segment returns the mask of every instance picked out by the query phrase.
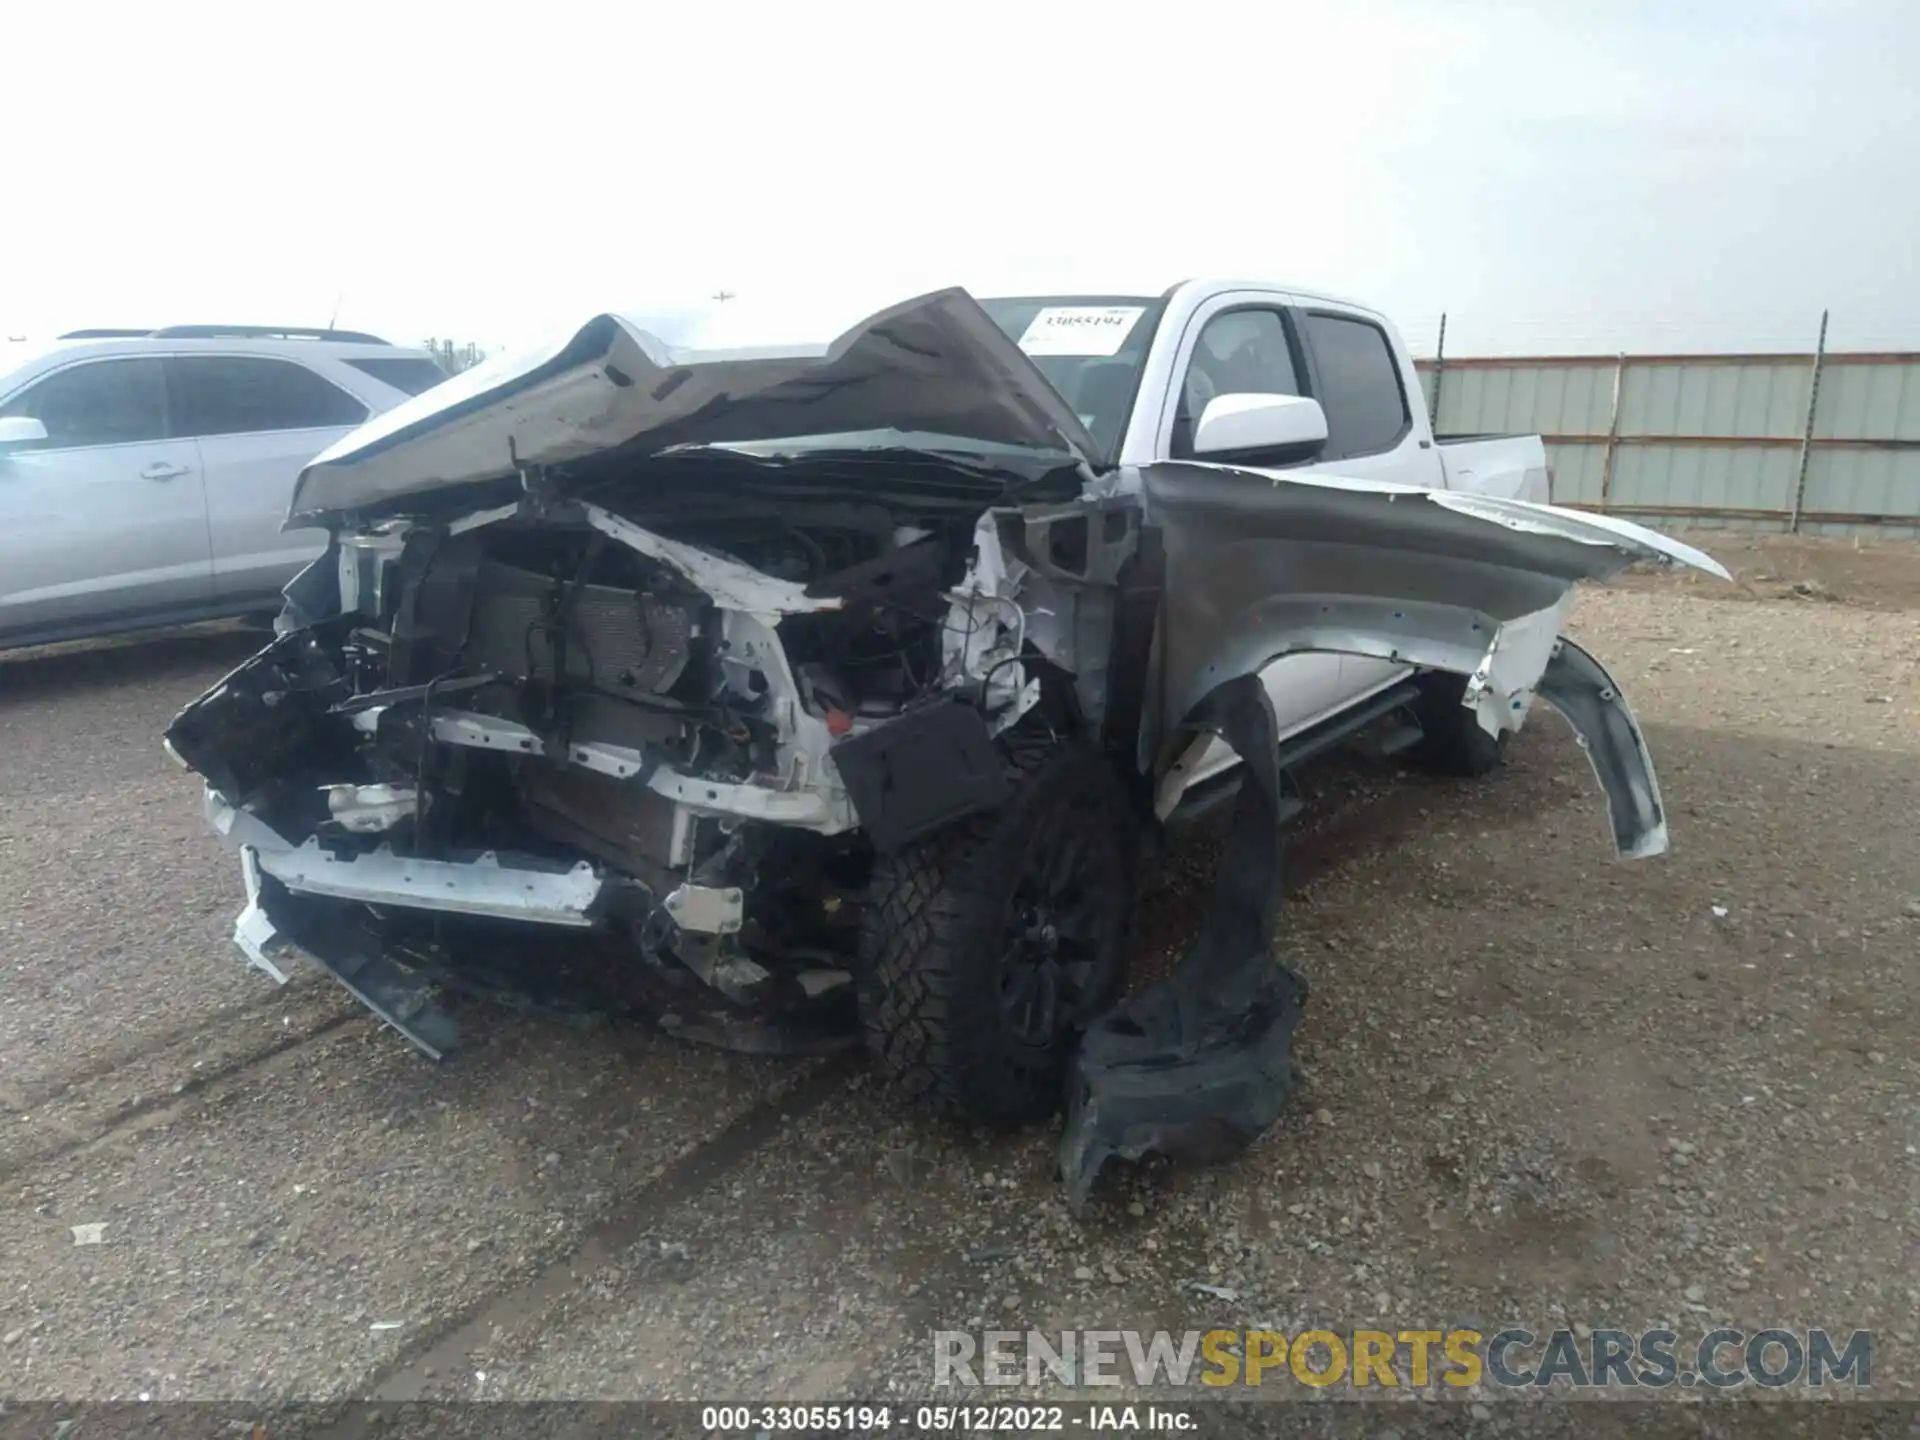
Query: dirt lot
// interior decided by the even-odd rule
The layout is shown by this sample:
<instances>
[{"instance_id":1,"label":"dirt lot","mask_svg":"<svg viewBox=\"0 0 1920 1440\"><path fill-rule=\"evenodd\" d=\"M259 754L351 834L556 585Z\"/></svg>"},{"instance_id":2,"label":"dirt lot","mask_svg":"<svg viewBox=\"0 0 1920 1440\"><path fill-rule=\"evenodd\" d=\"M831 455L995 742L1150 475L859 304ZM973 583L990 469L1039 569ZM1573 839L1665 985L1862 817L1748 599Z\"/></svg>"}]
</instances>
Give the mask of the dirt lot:
<instances>
[{"instance_id":1,"label":"dirt lot","mask_svg":"<svg viewBox=\"0 0 1920 1440\"><path fill-rule=\"evenodd\" d=\"M166 764L155 737L173 711L256 643L226 630L0 658L0 1391L18 1398L659 1397L820 1399L926 1393L934 1327L1473 1327L1873 1328L1876 1393L1909 1396L1920 1373L1920 1065L1912 969L1920 925L1920 552L1734 545L1747 584L1737 593L1654 580L1583 597L1577 631L1614 668L1647 727L1671 811L1674 853L1631 866L1610 859L1594 780L1562 724L1542 714L1492 780L1466 787L1355 760L1315 771L1296 847L1283 947L1315 989L1297 1044L1307 1083L1281 1124L1236 1164L1211 1172L1154 1168L1107 1189L1086 1224L1069 1219L1050 1173L1050 1132L998 1138L946 1129L894 1104L855 1063L751 1060L695 1049L629 1025L579 1029L507 1011L469 1011L467 1049L434 1067L311 972L276 990L229 946L238 870L204 830L195 781ZM1192 923L1202 846L1174 854L1150 924L1165 945Z\"/></svg>"}]
</instances>

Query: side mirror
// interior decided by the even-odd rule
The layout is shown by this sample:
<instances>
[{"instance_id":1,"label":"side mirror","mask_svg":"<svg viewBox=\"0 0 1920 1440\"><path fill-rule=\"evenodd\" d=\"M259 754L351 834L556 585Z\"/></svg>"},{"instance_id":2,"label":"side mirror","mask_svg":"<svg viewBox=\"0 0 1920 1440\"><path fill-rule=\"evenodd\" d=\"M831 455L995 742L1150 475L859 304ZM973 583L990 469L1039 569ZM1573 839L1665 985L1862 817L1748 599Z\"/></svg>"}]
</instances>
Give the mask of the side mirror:
<instances>
[{"instance_id":1,"label":"side mirror","mask_svg":"<svg viewBox=\"0 0 1920 1440\"><path fill-rule=\"evenodd\" d=\"M0 417L0 456L18 447L45 441L49 438L44 422L36 418L20 416Z\"/></svg>"},{"instance_id":2,"label":"side mirror","mask_svg":"<svg viewBox=\"0 0 1920 1440\"><path fill-rule=\"evenodd\" d=\"M1286 464L1312 460L1325 445L1329 433L1324 412L1318 401L1305 397L1265 394L1244 393L1219 395L1208 402L1193 432L1193 450L1196 458L1222 460L1241 458L1257 463Z\"/></svg>"}]
</instances>

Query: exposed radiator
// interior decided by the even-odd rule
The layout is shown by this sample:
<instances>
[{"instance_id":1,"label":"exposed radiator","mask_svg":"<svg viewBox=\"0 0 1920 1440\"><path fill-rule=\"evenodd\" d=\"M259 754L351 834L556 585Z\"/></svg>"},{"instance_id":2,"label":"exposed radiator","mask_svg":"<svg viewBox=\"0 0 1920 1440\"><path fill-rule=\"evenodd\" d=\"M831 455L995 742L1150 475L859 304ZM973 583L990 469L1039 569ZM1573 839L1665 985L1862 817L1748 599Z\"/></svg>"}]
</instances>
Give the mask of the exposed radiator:
<instances>
[{"instance_id":1,"label":"exposed radiator","mask_svg":"<svg viewBox=\"0 0 1920 1440\"><path fill-rule=\"evenodd\" d=\"M688 665L695 617L687 605L623 589L588 584L578 588L567 617L564 679L588 683L610 694L667 692L678 681ZM566 582L488 559L479 568L469 632L468 664L515 678L552 680L557 626L551 618L566 590Z\"/></svg>"}]
</instances>

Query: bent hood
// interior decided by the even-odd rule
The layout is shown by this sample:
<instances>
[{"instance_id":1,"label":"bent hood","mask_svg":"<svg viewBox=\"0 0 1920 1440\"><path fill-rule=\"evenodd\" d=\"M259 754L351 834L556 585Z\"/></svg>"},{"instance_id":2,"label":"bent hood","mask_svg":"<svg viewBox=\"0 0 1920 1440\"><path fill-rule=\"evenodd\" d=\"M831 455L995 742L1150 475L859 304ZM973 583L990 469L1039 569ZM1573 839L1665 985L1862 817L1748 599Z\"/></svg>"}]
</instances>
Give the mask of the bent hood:
<instances>
[{"instance_id":1,"label":"bent hood","mask_svg":"<svg viewBox=\"0 0 1920 1440\"><path fill-rule=\"evenodd\" d=\"M1100 448L1065 400L965 290L951 287L873 313L830 343L698 351L677 349L620 314L598 314L555 345L476 367L377 417L314 458L298 478L287 523L289 527L443 488L511 474L519 465L552 465L632 444L651 452L681 444L730 444L875 431L916 432L1056 453L1093 465Z\"/></svg>"}]
</instances>

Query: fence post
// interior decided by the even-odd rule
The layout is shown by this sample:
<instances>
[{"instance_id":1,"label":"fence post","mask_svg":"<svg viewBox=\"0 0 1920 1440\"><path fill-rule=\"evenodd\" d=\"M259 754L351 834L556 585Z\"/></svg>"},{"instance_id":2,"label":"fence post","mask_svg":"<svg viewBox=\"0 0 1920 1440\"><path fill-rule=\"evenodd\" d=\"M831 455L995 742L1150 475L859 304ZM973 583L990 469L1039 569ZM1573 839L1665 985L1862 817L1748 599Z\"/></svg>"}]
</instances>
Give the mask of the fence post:
<instances>
[{"instance_id":1,"label":"fence post","mask_svg":"<svg viewBox=\"0 0 1920 1440\"><path fill-rule=\"evenodd\" d=\"M1610 504L1618 434L1623 378L1626 356L1622 353L1617 355L1612 385L1607 436L1603 456L1603 468L1598 509L1604 513L1609 509Z\"/></svg>"},{"instance_id":2,"label":"fence post","mask_svg":"<svg viewBox=\"0 0 1920 1440\"><path fill-rule=\"evenodd\" d=\"M1440 318L1433 374L1433 382L1429 405L1430 428L1437 432L1441 386L1444 369L1444 352L1447 317L1444 311Z\"/></svg>"},{"instance_id":3,"label":"fence post","mask_svg":"<svg viewBox=\"0 0 1920 1440\"><path fill-rule=\"evenodd\" d=\"M1797 469L1790 522L1789 533L1799 533L1811 446L1814 432L1820 381L1824 363L1825 348L1830 311L1823 310L1815 354L1812 360L1806 418L1798 454Z\"/></svg>"}]
</instances>

